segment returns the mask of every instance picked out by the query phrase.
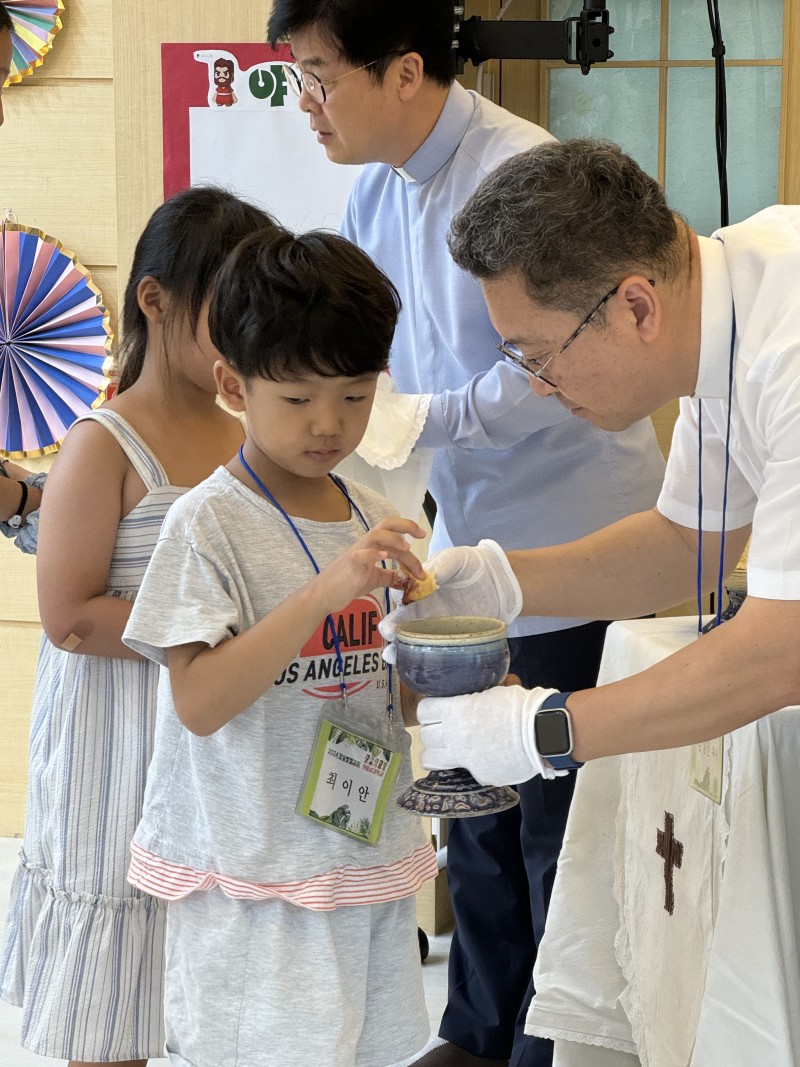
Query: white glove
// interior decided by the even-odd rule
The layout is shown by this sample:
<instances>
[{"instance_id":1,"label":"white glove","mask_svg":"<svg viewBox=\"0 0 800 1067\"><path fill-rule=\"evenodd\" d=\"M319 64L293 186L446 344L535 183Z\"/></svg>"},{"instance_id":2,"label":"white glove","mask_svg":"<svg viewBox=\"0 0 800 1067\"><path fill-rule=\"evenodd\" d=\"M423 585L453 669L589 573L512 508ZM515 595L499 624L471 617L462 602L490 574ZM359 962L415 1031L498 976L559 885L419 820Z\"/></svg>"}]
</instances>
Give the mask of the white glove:
<instances>
[{"instance_id":1,"label":"white glove","mask_svg":"<svg viewBox=\"0 0 800 1067\"><path fill-rule=\"evenodd\" d=\"M421 763L427 770L435 770L462 767L470 771L479 783L487 785L515 785L526 781L538 774L547 779L567 775L568 771L554 769L537 751L534 739L534 716L545 699L559 690L539 688L528 690L520 686L494 687L481 693L443 698L424 698L416 708L422 746Z\"/></svg>"},{"instance_id":2,"label":"white glove","mask_svg":"<svg viewBox=\"0 0 800 1067\"><path fill-rule=\"evenodd\" d=\"M439 588L429 597L411 604L399 606L380 621L379 628L388 646L384 651L384 659L393 664L396 659L396 650L393 644L399 626L419 618L449 615L485 615L509 623L517 617L522 607L522 591L503 550L495 541L484 539L475 547L462 546L446 549L429 558L424 565L426 570L435 577Z\"/></svg>"}]
</instances>

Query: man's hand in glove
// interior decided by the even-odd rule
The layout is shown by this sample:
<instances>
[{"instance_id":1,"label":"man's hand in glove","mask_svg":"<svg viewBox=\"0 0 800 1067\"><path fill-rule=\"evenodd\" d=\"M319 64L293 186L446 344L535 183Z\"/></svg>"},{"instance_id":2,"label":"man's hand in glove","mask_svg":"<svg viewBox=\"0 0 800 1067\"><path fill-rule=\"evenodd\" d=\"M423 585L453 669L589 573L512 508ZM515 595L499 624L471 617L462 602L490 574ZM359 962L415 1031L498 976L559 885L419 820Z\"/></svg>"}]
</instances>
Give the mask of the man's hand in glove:
<instances>
[{"instance_id":1,"label":"man's hand in glove","mask_svg":"<svg viewBox=\"0 0 800 1067\"><path fill-rule=\"evenodd\" d=\"M384 651L384 659L392 664L396 660L394 642L398 627L412 620L428 617L451 615L485 615L509 623L518 616L522 606L522 592L505 554L496 542L482 539L476 547L462 546L444 550L429 558L424 565L426 571L434 576L438 587L431 595L417 602L397 607L380 622L379 628L388 646Z\"/></svg>"},{"instance_id":2,"label":"man's hand in glove","mask_svg":"<svg viewBox=\"0 0 800 1067\"><path fill-rule=\"evenodd\" d=\"M558 690L539 688L530 690L514 685L489 689L481 693L444 698L426 698L420 701L416 713L420 725L421 757L422 765L429 770L464 767L483 785L515 785L526 781L538 774L548 779L564 775L568 771L556 771L537 751L534 739L534 716L544 700Z\"/></svg>"}]
</instances>

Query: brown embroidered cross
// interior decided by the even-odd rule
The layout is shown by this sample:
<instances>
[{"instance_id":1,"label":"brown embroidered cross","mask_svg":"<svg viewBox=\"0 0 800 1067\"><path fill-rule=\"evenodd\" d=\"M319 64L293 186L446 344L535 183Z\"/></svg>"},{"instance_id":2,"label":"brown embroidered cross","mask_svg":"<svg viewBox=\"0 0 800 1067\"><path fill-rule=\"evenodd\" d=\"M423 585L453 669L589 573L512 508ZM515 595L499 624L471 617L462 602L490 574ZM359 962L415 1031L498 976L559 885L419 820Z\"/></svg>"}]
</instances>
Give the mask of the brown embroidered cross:
<instances>
[{"instance_id":1,"label":"brown embroidered cross","mask_svg":"<svg viewBox=\"0 0 800 1067\"><path fill-rule=\"evenodd\" d=\"M664 861L665 897L664 907L671 916L673 914L675 905L673 883L673 874L674 868L680 868L682 864L683 852L683 844L674 837L674 818L671 813L665 812L665 830L657 829L657 843L656 852Z\"/></svg>"}]
</instances>

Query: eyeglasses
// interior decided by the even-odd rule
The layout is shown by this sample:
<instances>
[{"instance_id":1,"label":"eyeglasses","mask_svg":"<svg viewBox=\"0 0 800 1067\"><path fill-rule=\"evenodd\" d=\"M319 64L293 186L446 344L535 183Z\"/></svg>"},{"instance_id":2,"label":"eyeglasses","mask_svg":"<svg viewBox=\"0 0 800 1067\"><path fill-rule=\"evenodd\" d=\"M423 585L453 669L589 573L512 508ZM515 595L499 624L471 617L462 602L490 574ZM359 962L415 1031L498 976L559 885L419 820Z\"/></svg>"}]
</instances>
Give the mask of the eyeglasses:
<instances>
[{"instance_id":1,"label":"eyeglasses","mask_svg":"<svg viewBox=\"0 0 800 1067\"><path fill-rule=\"evenodd\" d=\"M526 371L535 379L555 388L555 384L548 379L544 377L544 372L553 360L570 346L587 326L598 312L605 304L618 290L618 285L604 295L559 349L544 361L530 357L524 357L520 351L514 349L502 342L496 344L496 348L502 352L508 359Z\"/></svg>"},{"instance_id":2,"label":"eyeglasses","mask_svg":"<svg viewBox=\"0 0 800 1067\"><path fill-rule=\"evenodd\" d=\"M520 351L502 342L494 345L507 358L512 362L523 369L534 378L552 387L557 388L553 382L544 377L544 372L553 360L567 349L577 338L589 324L594 317L612 296L617 293L619 286L615 286L601 298L584 319L557 351L543 361L532 357L524 357ZM655 288L654 279L648 279L649 284Z\"/></svg>"},{"instance_id":3,"label":"eyeglasses","mask_svg":"<svg viewBox=\"0 0 800 1067\"><path fill-rule=\"evenodd\" d=\"M282 63L289 86L299 97L304 89L317 104L324 104L327 99L326 87L331 85L356 72L370 68L385 58L390 56L404 54L400 52L391 52L364 65L350 70L335 78L323 80L311 73L302 71L296 64Z\"/></svg>"}]
</instances>

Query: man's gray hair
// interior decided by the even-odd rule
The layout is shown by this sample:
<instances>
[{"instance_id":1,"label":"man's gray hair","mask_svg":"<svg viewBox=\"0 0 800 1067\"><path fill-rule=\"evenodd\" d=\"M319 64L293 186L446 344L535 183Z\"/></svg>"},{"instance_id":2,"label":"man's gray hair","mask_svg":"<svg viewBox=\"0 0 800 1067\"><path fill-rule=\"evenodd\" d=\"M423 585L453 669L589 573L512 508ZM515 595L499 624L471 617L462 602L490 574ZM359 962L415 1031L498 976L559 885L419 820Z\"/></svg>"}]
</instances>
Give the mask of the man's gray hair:
<instances>
[{"instance_id":1,"label":"man's gray hair","mask_svg":"<svg viewBox=\"0 0 800 1067\"><path fill-rule=\"evenodd\" d=\"M605 293L629 274L643 274L651 278L672 279L681 273L690 256L683 220L669 209L659 184L615 144L602 140L574 139L561 142L549 142L507 159L485 178L452 221L448 244L456 264L481 279L493 279L508 273L520 273L532 298L544 306L583 314Z\"/></svg>"}]
</instances>

